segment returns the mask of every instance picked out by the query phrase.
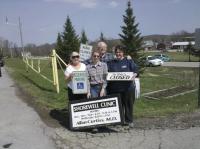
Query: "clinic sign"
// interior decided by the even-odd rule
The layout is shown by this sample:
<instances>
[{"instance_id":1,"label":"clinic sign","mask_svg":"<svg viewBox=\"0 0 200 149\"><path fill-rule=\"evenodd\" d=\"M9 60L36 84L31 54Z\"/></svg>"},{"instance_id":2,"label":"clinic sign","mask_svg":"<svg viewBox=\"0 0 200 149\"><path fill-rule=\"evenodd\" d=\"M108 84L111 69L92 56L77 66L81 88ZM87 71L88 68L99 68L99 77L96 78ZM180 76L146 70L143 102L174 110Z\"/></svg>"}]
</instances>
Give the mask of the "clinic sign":
<instances>
[{"instance_id":1,"label":"clinic sign","mask_svg":"<svg viewBox=\"0 0 200 149\"><path fill-rule=\"evenodd\" d=\"M83 61L84 61L91 58L92 48L92 46L84 44L82 44L81 43L79 52L80 56L80 60Z\"/></svg>"},{"instance_id":2,"label":"clinic sign","mask_svg":"<svg viewBox=\"0 0 200 149\"><path fill-rule=\"evenodd\" d=\"M134 76L134 73L132 72L109 72L107 76L107 80L110 81L131 81Z\"/></svg>"},{"instance_id":3,"label":"clinic sign","mask_svg":"<svg viewBox=\"0 0 200 149\"><path fill-rule=\"evenodd\" d=\"M123 122L121 106L121 102L119 96L106 96L104 97L87 100L81 101L83 100L77 101L71 101L70 104L70 125L71 129L78 129L85 128L94 127L111 124L121 124L121 122Z\"/></svg>"},{"instance_id":4,"label":"clinic sign","mask_svg":"<svg viewBox=\"0 0 200 149\"><path fill-rule=\"evenodd\" d=\"M87 84L87 72L85 71L74 71L73 74L72 84L72 88L73 94L86 94L88 89Z\"/></svg>"}]
</instances>

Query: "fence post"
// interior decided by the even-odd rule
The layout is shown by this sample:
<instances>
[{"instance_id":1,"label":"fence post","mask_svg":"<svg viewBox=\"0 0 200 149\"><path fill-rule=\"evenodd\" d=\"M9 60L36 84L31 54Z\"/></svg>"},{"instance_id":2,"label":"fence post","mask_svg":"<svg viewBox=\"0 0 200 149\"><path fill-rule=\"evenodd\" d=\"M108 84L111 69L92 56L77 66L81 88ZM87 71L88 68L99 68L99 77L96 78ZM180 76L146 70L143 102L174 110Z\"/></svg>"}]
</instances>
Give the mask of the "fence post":
<instances>
[{"instance_id":1,"label":"fence post","mask_svg":"<svg viewBox=\"0 0 200 149\"><path fill-rule=\"evenodd\" d=\"M57 93L59 93L59 86L58 73L57 64L56 57L56 53L54 49L52 50L53 54L52 57L53 55L52 60L53 76L54 80L54 81L56 88Z\"/></svg>"},{"instance_id":2,"label":"fence post","mask_svg":"<svg viewBox=\"0 0 200 149\"><path fill-rule=\"evenodd\" d=\"M40 68L40 58L38 61L38 70L39 74L41 69Z\"/></svg>"}]
</instances>

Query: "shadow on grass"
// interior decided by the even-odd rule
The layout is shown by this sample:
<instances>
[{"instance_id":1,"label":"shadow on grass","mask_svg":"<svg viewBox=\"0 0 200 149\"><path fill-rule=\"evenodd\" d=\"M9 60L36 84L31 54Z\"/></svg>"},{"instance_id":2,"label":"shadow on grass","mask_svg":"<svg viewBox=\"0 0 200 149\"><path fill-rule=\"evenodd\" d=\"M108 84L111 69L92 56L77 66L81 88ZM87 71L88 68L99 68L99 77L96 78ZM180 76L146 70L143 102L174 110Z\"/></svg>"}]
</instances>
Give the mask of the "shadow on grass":
<instances>
[{"instance_id":1,"label":"shadow on grass","mask_svg":"<svg viewBox=\"0 0 200 149\"><path fill-rule=\"evenodd\" d=\"M59 122L59 124L68 129L69 129L69 117L68 110L66 109L60 109L62 110L56 109L52 109L54 110L51 110L49 114L50 114L51 117Z\"/></svg>"},{"instance_id":2,"label":"shadow on grass","mask_svg":"<svg viewBox=\"0 0 200 149\"><path fill-rule=\"evenodd\" d=\"M50 116L54 119L58 121L60 125L61 125L67 129L70 130L69 121L69 113L67 109L63 109L59 110L58 109L54 109L50 111ZM118 132L114 130L105 126L101 126L99 127L98 128L98 132L96 133L109 133ZM93 133L92 128L84 128L86 129L81 128L83 129L72 130L70 131L79 132Z\"/></svg>"},{"instance_id":3,"label":"shadow on grass","mask_svg":"<svg viewBox=\"0 0 200 149\"><path fill-rule=\"evenodd\" d=\"M56 92L52 89L49 89L45 88L38 84L36 82L25 75L21 73L22 77L24 77L26 80L40 89L44 91L51 92Z\"/></svg>"}]
</instances>

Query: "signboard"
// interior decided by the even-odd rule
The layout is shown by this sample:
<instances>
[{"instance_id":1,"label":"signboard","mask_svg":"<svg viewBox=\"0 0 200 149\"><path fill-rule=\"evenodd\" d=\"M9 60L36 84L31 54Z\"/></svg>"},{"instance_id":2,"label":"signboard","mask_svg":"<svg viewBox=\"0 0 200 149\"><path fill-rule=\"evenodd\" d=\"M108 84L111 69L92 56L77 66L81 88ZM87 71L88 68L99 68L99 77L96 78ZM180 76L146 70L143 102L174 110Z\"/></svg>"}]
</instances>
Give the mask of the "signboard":
<instances>
[{"instance_id":1,"label":"signboard","mask_svg":"<svg viewBox=\"0 0 200 149\"><path fill-rule=\"evenodd\" d=\"M196 49L200 49L200 28L197 28L195 31L195 47Z\"/></svg>"},{"instance_id":2,"label":"signboard","mask_svg":"<svg viewBox=\"0 0 200 149\"><path fill-rule=\"evenodd\" d=\"M122 110L121 105L121 101L118 95L116 96L107 96L96 98L85 100L74 101L70 101L69 105L70 119L70 128L73 129L78 129L85 128L96 127L104 125L113 124L121 124L123 121Z\"/></svg>"},{"instance_id":3,"label":"signboard","mask_svg":"<svg viewBox=\"0 0 200 149\"><path fill-rule=\"evenodd\" d=\"M83 61L84 61L91 58L92 50L92 46L84 44L81 44L80 47L80 51L79 52L80 56L80 60Z\"/></svg>"},{"instance_id":4,"label":"signboard","mask_svg":"<svg viewBox=\"0 0 200 149\"><path fill-rule=\"evenodd\" d=\"M74 71L73 74L72 84L72 88L73 94L83 94L87 93L88 88L87 85L88 80L87 73L86 71Z\"/></svg>"},{"instance_id":5,"label":"signboard","mask_svg":"<svg viewBox=\"0 0 200 149\"><path fill-rule=\"evenodd\" d=\"M109 81L131 81L134 76L134 73L132 72L108 72L107 79Z\"/></svg>"}]
</instances>

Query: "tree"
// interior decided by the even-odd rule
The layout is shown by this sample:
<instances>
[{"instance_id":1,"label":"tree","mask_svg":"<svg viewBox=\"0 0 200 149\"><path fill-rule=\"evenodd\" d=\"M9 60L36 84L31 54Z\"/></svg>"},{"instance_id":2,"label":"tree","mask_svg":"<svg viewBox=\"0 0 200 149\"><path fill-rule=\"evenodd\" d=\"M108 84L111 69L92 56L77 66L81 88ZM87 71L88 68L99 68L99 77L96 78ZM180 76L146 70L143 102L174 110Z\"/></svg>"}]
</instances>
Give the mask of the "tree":
<instances>
[{"instance_id":1,"label":"tree","mask_svg":"<svg viewBox=\"0 0 200 149\"><path fill-rule=\"evenodd\" d=\"M60 33L59 32L57 38L56 47L55 48L57 53L59 56L64 55L64 51L62 38Z\"/></svg>"},{"instance_id":2,"label":"tree","mask_svg":"<svg viewBox=\"0 0 200 149\"><path fill-rule=\"evenodd\" d=\"M80 42L84 44L87 44L88 40L84 29L83 31L82 29Z\"/></svg>"},{"instance_id":3,"label":"tree","mask_svg":"<svg viewBox=\"0 0 200 149\"><path fill-rule=\"evenodd\" d=\"M101 31L100 38L99 37L100 41L104 41L105 43L105 40L104 35Z\"/></svg>"},{"instance_id":4,"label":"tree","mask_svg":"<svg viewBox=\"0 0 200 149\"><path fill-rule=\"evenodd\" d=\"M135 62L139 64L139 58L143 55L139 54L139 52L142 48L141 49L142 42L142 38L140 36L139 30L137 29L139 24L135 22L135 16L133 14L133 9L131 7L131 3L129 0L127 4L128 7L125 12L127 13L124 15L123 16L124 26L121 26L122 32L123 33L118 35L122 38L120 39L122 43L126 48L128 54L133 58ZM142 66L142 64L139 65ZM141 66L140 68L142 68Z\"/></svg>"},{"instance_id":5,"label":"tree","mask_svg":"<svg viewBox=\"0 0 200 149\"><path fill-rule=\"evenodd\" d=\"M62 47L60 52L59 50L59 56L67 63L69 62L69 58L72 51L78 51L79 49L79 40L77 35L76 34L74 27L73 28L72 23L69 17L68 15L64 26L64 31L62 35L61 42L62 40ZM60 40L59 42L61 43Z\"/></svg>"}]
</instances>

